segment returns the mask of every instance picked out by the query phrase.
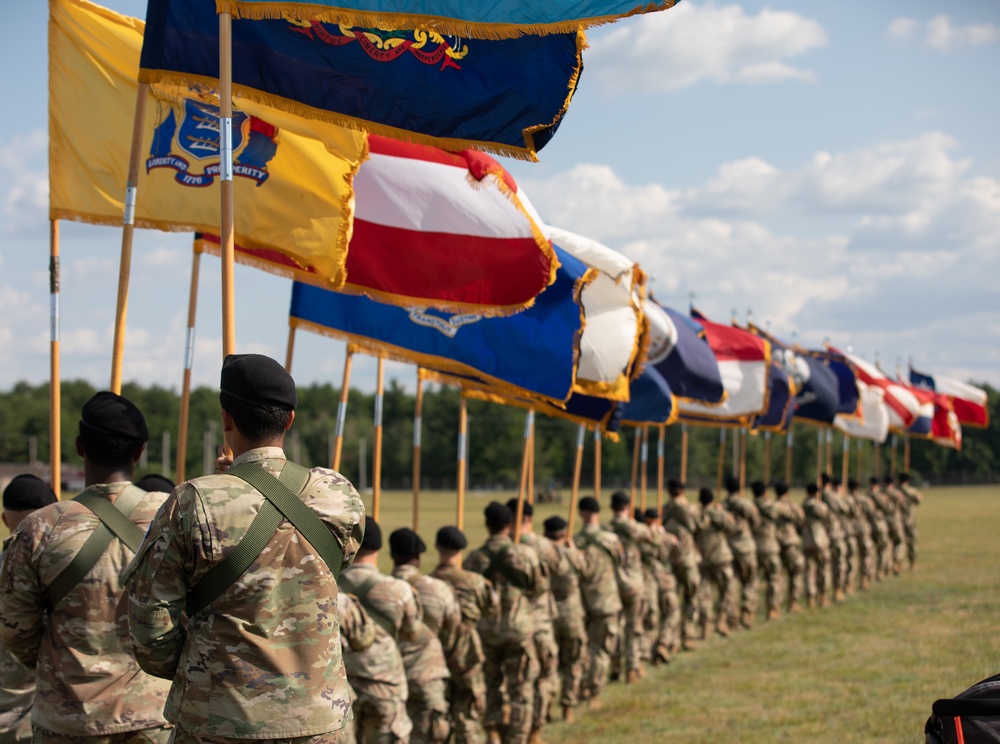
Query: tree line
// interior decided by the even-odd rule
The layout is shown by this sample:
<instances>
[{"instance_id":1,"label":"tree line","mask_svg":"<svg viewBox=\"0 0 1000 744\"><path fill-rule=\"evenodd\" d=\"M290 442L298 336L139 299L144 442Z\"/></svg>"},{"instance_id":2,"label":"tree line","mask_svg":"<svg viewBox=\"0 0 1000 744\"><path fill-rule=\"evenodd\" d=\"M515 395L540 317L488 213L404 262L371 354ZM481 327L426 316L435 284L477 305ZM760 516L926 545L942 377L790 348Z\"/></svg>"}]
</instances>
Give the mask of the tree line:
<instances>
[{"instance_id":1,"label":"tree line","mask_svg":"<svg viewBox=\"0 0 1000 744\"><path fill-rule=\"evenodd\" d=\"M469 399L469 483L472 488L515 488L518 482L525 421L524 410ZM972 482L991 480L1000 469L1000 392L983 384L988 393L991 422L989 429L963 429L963 450L958 452L919 440L912 440L910 470L918 479L933 480L960 472ZM27 463L32 455L44 463L49 460L49 385L22 382L0 395L0 463ZM425 488L455 488L460 394L455 388L432 385L425 387L421 440L421 481ZM327 383L299 387L299 407L285 451L307 465L330 465L340 391ZM180 396L170 388L124 384L122 393L143 410L150 434L147 457L138 474L175 472ZM383 402L382 484L387 488L411 488L415 397L393 379L386 387ZM568 488L572 480L578 428L573 422L537 415L536 420L535 482L538 487ZM371 483L374 393L349 390L340 470L355 483ZM202 386L191 392L188 441L185 456L187 478L203 474L206 447L214 451L222 442L217 390ZM689 426L688 481L696 485L713 485L719 468L720 429ZM71 465L82 465L74 446L80 410L97 389L83 380L63 381L61 392L61 440L63 461ZM625 427L616 441L605 438L602 447L602 484L608 487L628 483L632 471L634 431ZM792 482L800 485L817 477L817 427L797 422L793 427ZM665 429L664 455L667 478L678 476L681 458L681 427L677 425ZM748 480L763 477L765 464L765 434L750 434L746 450ZM786 435L774 434L769 439L771 479L785 477ZM656 488L657 430L653 427L649 433L648 472L650 487ZM585 437L582 484L593 484L593 436ZM832 451L835 477L841 473L843 435L834 431ZM873 473L875 452L870 442L862 450L862 477ZM722 466L727 474L733 469L732 453L736 430L729 431ZM880 448L880 473L888 474L892 455L891 440ZM850 477L858 477L856 441L850 442ZM163 468L164 431L169 432L168 468ZM902 437L897 448L897 468L903 469Z\"/></svg>"}]
</instances>

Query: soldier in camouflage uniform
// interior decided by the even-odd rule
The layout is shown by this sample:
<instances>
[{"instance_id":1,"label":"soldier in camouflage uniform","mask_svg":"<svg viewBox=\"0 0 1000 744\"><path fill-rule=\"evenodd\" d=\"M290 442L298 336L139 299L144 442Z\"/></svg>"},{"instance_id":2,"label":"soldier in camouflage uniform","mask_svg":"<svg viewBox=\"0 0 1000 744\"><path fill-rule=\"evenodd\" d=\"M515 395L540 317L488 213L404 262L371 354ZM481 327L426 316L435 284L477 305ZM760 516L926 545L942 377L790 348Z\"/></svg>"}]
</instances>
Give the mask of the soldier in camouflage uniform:
<instances>
[{"instance_id":1,"label":"soldier in camouflage uniform","mask_svg":"<svg viewBox=\"0 0 1000 744\"><path fill-rule=\"evenodd\" d=\"M853 499L848 497L846 486L840 479L832 479L831 484L832 491L837 495L839 503L839 514L844 533L845 560L843 593L847 595L853 594L859 572L859 555L857 519Z\"/></svg>"},{"instance_id":2,"label":"soldier in camouflage uniform","mask_svg":"<svg viewBox=\"0 0 1000 744\"><path fill-rule=\"evenodd\" d=\"M755 620L758 601L757 550L753 535L760 521L760 516L755 504L741 494L739 479L730 476L726 481L726 489L728 494L723 506L733 515L736 527L729 535L729 542L734 558L733 564L735 573L740 585L740 611L738 622L745 628L751 628ZM730 619L730 624L735 626L736 618L734 614Z\"/></svg>"},{"instance_id":3,"label":"soldier in camouflage uniform","mask_svg":"<svg viewBox=\"0 0 1000 744\"><path fill-rule=\"evenodd\" d=\"M539 558L538 592L532 601L535 631L534 637L539 670L535 688L530 742L540 741L540 730L549 721L551 709L559 688L559 649L553 625L557 611L555 601L551 591L551 582L560 574L569 570L568 565L560 559L559 554L551 542L533 532L533 504L525 502L522 506L522 517L520 543L533 549ZM517 499L511 499L507 504L507 508L516 515Z\"/></svg>"},{"instance_id":4,"label":"soldier in camouflage uniform","mask_svg":"<svg viewBox=\"0 0 1000 744\"><path fill-rule=\"evenodd\" d=\"M649 529L653 548L650 564L657 593L658 624L654 626L651 640L653 664L669 663L671 653L677 650L680 627L681 611L677 588L677 581L671 566L683 559L679 541L675 535L666 531L656 508L652 508L645 511L646 523Z\"/></svg>"},{"instance_id":5,"label":"soldier in camouflage uniform","mask_svg":"<svg viewBox=\"0 0 1000 744\"><path fill-rule=\"evenodd\" d=\"M775 499L767 497L767 488L762 480L751 483L751 491L754 496L760 519L753 533L757 549L757 559L759 568L763 576L765 587L767 613L766 618L770 620L780 617L782 574L781 570L780 547L777 537L778 521L781 509Z\"/></svg>"},{"instance_id":6,"label":"soldier in camouflage uniform","mask_svg":"<svg viewBox=\"0 0 1000 744\"><path fill-rule=\"evenodd\" d=\"M93 533L110 535L93 510L81 501L73 500L48 505L28 515L5 545L0 585L0 640L21 663L35 671L36 692L31 717L34 741L67 743L90 738L110 744L133 742L166 742L171 734L162 713L169 683L143 673L131 653L126 616L120 608L124 590L118 576L134 554L132 548L114 535L95 561L77 557ZM145 492L131 485L134 469L148 439L145 419L130 401L108 391L94 395L83 407L75 449L83 456L87 497L101 500L96 506L115 509L128 525L135 525L134 536L122 531L132 543L142 535L167 494ZM65 577L87 571L78 581L67 582Z\"/></svg>"},{"instance_id":7,"label":"soldier in camouflage uniform","mask_svg":"<svg viewBox=\"0 0 1000 744\"><path fill-rule=\"evenodd\" d=\"M500 597L499 614L481 619L479 629L484 648L487 697L485 724L491 743L524 744L531 735L535 688L539 667L534 639L535 632L533 600L539 595L540 566L537 554L531 547L513 544L510 533L514 516L504 504L493 502L485 510L486 526L490 536L486 543L466 557L464 568L482 574L493 583ZM505 706L510 715L505 717Z\"/></svg>"},{"instance_id":8,"label":"soldier in camouflage uniform","mask_svg":"<svg viewBox=\"0 0 1000 744\"><path fill-rule=\"evenodd\" d=\"M586 571L581 576L580 586L587 615L588 655L589 659L584 686L584 698L589 701L592 708L600 706L598 700L609 680L612 656L618 644L620 630L619 622L622 606L616 575L624 557L621 541L614 533L601 528L599 520L599 503L592 497L582 497L578 506L582 524L581 531L574 536L575 545L586 555Z\"/></svg>"},{"instance_id":9,"label":"soldier in camouflage uniform","mask_svg":"<svg viewBox=\"0 0 1000 744\"><path fill-rule=\"evenodd\" d=\"M641 632L639 636L641 649L640 658L643 665L652 662L655 641L660 624L661 616L659 601L659 588L656 581L654 565L657 561L657 548L654 544L647 524L645 512L637 506L633 512L635 525L646 529L644 538L639 544L642 567L642 615L640 624Z\"/></svg>"},{"instance_id":10,"label":"soldier in camouflage uniform","mask_svg":"<svg viewBox=\"0 0 1000 744\"><path fill-rule=\"evenodd\" d=\"M910 483L910 477L908 473L901 473L898 477L899 489L903 496L901 500L901 512L909 569L913 571L917 558L917 546L918 534L916 508L922 503L923 497L919 490Z\"/></svg>"},{"instance_id":11,"label":"soldier in camouflage uniform","mask_svg":"<svg viewBox=\"0 0 1000 744\"><path fill-rule=\"evenodd\" d=\"M390 536L390 549L394 567L392 576L410 584L416 594L424 618L419 637L413 641L400 640L399 644L407 674L409 692L407 710L414 727L411 737L412 744L447 741L450 731L447 691L450 674L445 655L454 648L462 615L455 594L444 581L419 573L420 555L427 550L424 542L412 529L402 528L394 531Z\"/></svg>"},{"instance_id":12,"label":"soldier in camouflage uniform","mask_svg":"<svg viewBox=\"0 0 1000 744\"><path fill-rule=\"evenodd\" d=\"M729 618L733 613L735 585L735 577L733 573L733 556L727 537L736 529L734 517L715 500L711 489L702 488L699 493L699 500L702 506L696 538L702 558L701 570L700 607L701 639L707 641L715 604L716 630L723 638L729 635ZM718 595L713 597L713 591Z\"/></svg>"},{"instance_id":13,"label":"soldier in camouflage uniform","mask_svg":"<svg viewBox=\"0 0 1000 744\"><path fill-rule=\"evenodd\" d=\"M896 488L890 474L883 477L882 495L883 495L882 503L889 529L889 536L892 544L891 559L891 571L895 576L900 573L906 541L903 522L902 503L905 498L901 492Z\"/></svg>"},{"instance_id":14,"label":"soldier in camouflage uniform","mask_svg":"<svg viewBox=\"0 0 1000 744\"><path fill-rule=\"evenodd\" d=\"M890 510L886 498L881 490L879 479L873 476L869 480L869 486L866 493L875 508L872 512L871 521L876 547L875 572L875 578L880 581L891 573L892 557L892 543L887 516Z\"/></svg>"},{"instance_id":15,"label":"soldier in camouflage uniform","mask_svg":"<svg viewBox=\"0 0 1000 744\"><path fill-rule=\"evenodd\" d=\"M663 510L663 521L665 529L676 537L678 542L678 552L672 567L678 583L679 597L683 602L681 630L681 649L690 650L694 648L699 606L698 594L701 581L700 563L701 557L694 537L698 531L699 509L686 499L685 484L672 479L667 484L669 499Z\"/></svg>"},{"instance_id":16,"label":"soldier in camouflage uniform","mask_svg":"<svg viewBox=\"0 0 1000 744\"><path fill-rule=\"evenodd\" d=\"M859 589L867 589L874 579L878 557L877 552L873 515L877 508L874 503L866 493L860 490L858 482L852 479L848 481L848 497L852 502L857 530L858 552Z\"/></svg>"},{"instance_id":17,"label":"soldier in camouflage uniform","mask_svg":"<svg viewBox=\"0 0 1000 744\"><path fill-rule=\"evenodd\" d=\"M560 516L552 516L544 521L545 538L551 542L559 556L562 566L552 577L551 590L556 603L556 615L554 621L554 628L558 649L559 672L562 683L560 702L563 712L563 720L569 723L574 720L574 708L579 705L587 658L586 617L580 585L581 577L587 574L586 555L571 542L567 533L568 523Z\"/></svg>"},{"instance_id":18,"label":"soldier in camouflage uniform","mask_svg":"<svg viewBox=\"0 0 1000 744\"><path fill-rule=\"evenodd\" d=\"M829 543L829 553L830 575L834 601L840 601L844 598L847 576L847 549L843 515L844 508L839 494L833 485L831 478L824 472L821 476L821 486L820 495L823 502L828 509L827 531Z\"/></svg>"},{"instance_id":19,"label":"soldier in camouflage uniform","mask_svg":"<svg viewBox=\"0 0 1000 744\"><path fill-rule=\"evenodd\" d=\"M4 645L0 644L0 744L19 744L32 741L32 734L30 718L35 689L34 671L27 668L16 659ZM27 516L41 507L56 503L57 499L50 486L34 475L25 474L14 477L3 492L3 506L2 519L9 532L13 533ZM0 574L4 555L0 552Z\"/></svg>"},{"instance_id":20,"label":"soldier in camouflage uniform","mask_svg":"<svg viewBox=\"0 0 1000 744\"><path fill-rule=\"evenodd\" d=\"M340 629L342 649L345 656L353 652L363 652L369 649L376 640L376 624L352 595L341 592L338 596L337 609L337 616ZM343 733L343 744L356 744L357 740L354 723L344 726ZM352 708L356 704L357 694L348 680L348 684Z\"/></svg>"},{"instance_id":21,"label":"soldier in camouflage uniform","mask_svg":"<svg viewBox=\"0 0 1000 744\"><path fill-rule=\"evenodd\" d=\"M439 564L431 576L446 582L455 593L461 612L461 622L457 629L455 642L451 649L445 649L451 677L448 698L451 704L452 728L456 744L481 744L487 739L483 726L486 704L486 690L484 668L485 656L477 627L482 619L493 615L498 611L499 599L492 585L480 574L462 568L462 552L468 545L464 535L456 526L444 526L437 532L436 545L439 555Z\"/></svg>"},{"instance_id":22,"label":"soldier in camouflage uniform","mask_svg":"<svg viewBox=\"0 0 1000 744\"><path fill-rule=\"evenodd\" d=\"M306 469L288 462L282 449L285 433L293 423L297 397L294 381L277 361L259 354L227 355L221 372L220 397L223 431L233 456L218 459L215 473L181 483L157 514L140 551L122 578L128 585L128 616L133 649L140 664L151 674L173 680L164 714L175 724L174 742L188 744L202 737L234 742L287 739L314 744L341 742L352 715L337 616L337 573L353 561L363 533L363 503L353 486L342 475L325 468ZM248 570L234 581L204 578L216 566L239 568L230 557L246 535L258 531L267 541ZM266 483L309 507L298 526L281 517L269 499L239 473ZM329 550L315 547L299 532L314 525L334 537ZM277 526L264 531L249 530L257 514L275 514Z\"/></svg>"},{"instance_id":23,"label":"soldier in camouflage uniform","mask_svg":"<svg viewBox=\"0 0 1000 744\"><path fill-rule=\"evenodd\" d=\"M630 516L630 496L622 491L617 491L611 495L612 518L606 528L615 533L621 542L624 553L624 559L617 572L617 576L623 608L621 618L621 634L617 651L612 661L612 675L614 679L616 669L624 668L626 672L626 682L630 684L638 681L644 672L642 662L644 639L643 619L645 612L645 578L642 559L642 544L648 541L648 530Z\"/></svg>"},{"instance_id":24,"label":"soldier in camouflage uniform","mask_svg":"<svg viewBox=\"0 0 1000 744\"><path fill-rule=\"evenodd\" d=\"M781 561L788 575L787 595L789 613L797 613L801 611L800 603L803 590L805 563L800 532L804 524L805 517L801 506L787 499L789 489L786 483L780 482L774 485L775 499L774 512L776 516L777 532L776 536L780 547Z\"/></svg>"},{"instance_id":25,"label":"soldier in camouflage uniform","mask_svg":"<svg viewBox=\"0 0 1000 744\"><path fill-rule=\"evenodd\" d=\"M827 528L830 518L830 510L820 497L818 485L809 482L806 489L807 495L802 505L805 519L802 534L802 542L805 559L805 577L807 602L808 606L826 606L828 602L827 587L827 575L830 558L830 543Z\"/></svg>"}]
</instances>

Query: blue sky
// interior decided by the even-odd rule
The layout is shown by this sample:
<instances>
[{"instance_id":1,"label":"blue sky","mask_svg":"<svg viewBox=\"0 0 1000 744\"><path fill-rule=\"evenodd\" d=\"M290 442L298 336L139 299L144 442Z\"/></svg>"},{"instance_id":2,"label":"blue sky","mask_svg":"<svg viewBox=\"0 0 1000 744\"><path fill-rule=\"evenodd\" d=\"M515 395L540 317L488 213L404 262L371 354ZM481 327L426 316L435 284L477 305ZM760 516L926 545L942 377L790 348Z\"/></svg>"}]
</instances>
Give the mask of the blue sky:
<instances>
[{"instance_id":1,"label":"blue sky","mask_svg":"<svg viewBox=\"0 0 1000 744\"><path fill-rule=\"evenodd\" d=\"M710 3L685 0L674 9L592 30L581 85L560 130L535 164L505 161L547 222L595 238L631 257L653 275L656 298L680 309L691 295L710 318L726 320L734 309L809 347L829 339L889 368L910 358L925 371L1000 384L1000 96L1000 4L981 0L952 2ZM0 387L48 379L49 322L46 139L46 3L32 2L10 8L0 50L6 103L0 113ZM124 378L179 388L183 363L191 255L187 235L140 231L135 243ZM109 378L120 230L63 223L62 228L62 376L104 385ZM237 266L237 347L284 359L287 336L288 281ZM218 260L203 259L194 376L196 383L215 385L222 351ZM300 333L293 372L300 382L340 381L344 344ZM354 384L374 388L374 360L356 361ZM112 0L109 8L143 16L144 2ZM390 364L387 373L412 388L413 368Z\"/></svg>"}]
</instances>

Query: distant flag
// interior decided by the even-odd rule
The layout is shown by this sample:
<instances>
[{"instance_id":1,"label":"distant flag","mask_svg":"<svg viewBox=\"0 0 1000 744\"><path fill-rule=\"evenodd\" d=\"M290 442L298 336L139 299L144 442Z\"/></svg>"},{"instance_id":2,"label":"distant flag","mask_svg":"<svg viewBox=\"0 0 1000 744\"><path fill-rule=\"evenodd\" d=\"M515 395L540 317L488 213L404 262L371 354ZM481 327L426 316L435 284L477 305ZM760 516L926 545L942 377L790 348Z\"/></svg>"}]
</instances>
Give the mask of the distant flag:
<instances>
[{"instance_id":1,"label":"distant flag","mask_svg":"<svg viewBox=\"0 0 1000 744\"><path fill-rule=\"evenodd\" d=\"M989 427L989 418L988 397L985 391L969 384L953 378L919 372L911 367L909 371L909 378L912 385L934 391L948 398L951 402L957 419L962 425L980 428Z\"/></svg>"},{"instance_id":2,"label":"distant flag","mask_svg":"<svg viewBox=\"0 0 1000 744\"><path fill-rule=\"evenodd\" d=\"M679 413L677 405L669 385L653 366L646 366L637 378L632 381L630 387L630 397L628 402L620 405L622 409L621 414L622 423L634 425L668 425L675 422Z\"/></svg>"},{"instance_id":3,"label":"distant flag","mask_svg":"<svg viewBox=\"0 0 1000 744\"><path fill-rule=\"evenodd\" d=\"M953 408L953 401L946 396L936 393L934 403L934 417L931 430L931 438L938 444L945 447L961 450L962 444L962 426Z\"/></svg>"},{"instance_id":4,"label":"distant flag","mask_svg":"<svg viewBox=\"0 0 1000 744\"><path fill-rule=\"evenodd\" d=\"M246 3L234 16L253 19L232 21L232 75L234 92L301 116L452 150L474 147L530 160L554 135L572 99L581 73L585 34L575 26L550 35L488 34L488 38L470 39L466 32L431 29L432 24L382 13L368 14L316 3L266 3ZM142 53L140 82L216 87L219 76L219 24L215 4L201 0L150 0L147 12L149 27Z\"/></svg>"},{"instance_id":5,"label":"distant flag","mask_svg":"<svg viewBox=\"0 0 1000 744\"><path fill-rule=\"evenodd\" d=\"M821 361L834 375L837 381L837 415L855 416L859 403L858 377L853 363L844 356L829 349L824 351L811 350L805 353L814 359Z\"/></svg>"},{"instance_id":6,"label":"distant flag","mask_svg":"<svg viewBox=\"0 0 1000 744\"><path fill-rule=\"evenodd\" d=\"M885 393L882 388L874 385L870 386L863 382L858 381L860 415L847 416L839 414L835 417L834 426L843 431L851 437L865 439L884 444L887 438L889 429L889 411L884 402Z\"/></svg>"},{"instance_id":7,"label":"distant flag","mask_svg":"<svg viewBox=\"0 0 1000 744\"><path fill-rule=\"evenodd\" d=\"M884 401L889 411L890 427L899 432L905 432L918 416L920 404L916 397L909 390L891 379L875 366L852 354L843 352L831 346L827 350L843 357L853 365L857 376L857 380L867 385L881 388L884 393Z\"/></svg>"},{"instance_id":8,"label":"distant flag","mask_svg":"<svg viewBox=\"0 0 1000 744\"><path fill-rule=\"evenodd\" d=\"M667 382L677 398L705 404L717 404L722 402L726 395L716 358L705 337L704 327L697 321L670 308L660 305L652 300L647 300L644 305L645 314L649 323L651 340L647 353L647 364L653 366Z\"/></svg>"},{"instance_id":9,"label":"distant flag","mask_svg":"<svg viewBox=\"0 0 1000 744\"><path fill-rule=\"evenodd\" d=\"M795 409L795 383L781 363L772 357L770 372L768 378L768 402L767 409L762 413L753 417L750 423L750 428L754 430L763 430L779 432L787 431L792 422Z\"/></svg>"},{"instance_id":10,"label":"distant flag","mask_svg":"<svg viewBox=\"0 0 1000 744\"><path fill-rule=\"evenodd\" d=\"M716 424L735 417L746 417L764 413L767 408L768 380L771 366L771 347L769 342L745 330L709 321L692 308L692 315L704 328L708 342L716 357L727 396L721 404L710 406L683 400L679 402L682 420L694 423Z\"/></svg>"},{"instance_id":11,"label":"distant flag","mask_svg":"<svg viewBox=\"0 0 1000 744\"><path fill-rule=\"evenodd\" d=\"M905 433L926 438L931 436L935 417L935 392L929 391L915 387L904 381L897 370L897 382L911 393L918 401L916 416L907 429Z\"/></svg>"}]
</instances>

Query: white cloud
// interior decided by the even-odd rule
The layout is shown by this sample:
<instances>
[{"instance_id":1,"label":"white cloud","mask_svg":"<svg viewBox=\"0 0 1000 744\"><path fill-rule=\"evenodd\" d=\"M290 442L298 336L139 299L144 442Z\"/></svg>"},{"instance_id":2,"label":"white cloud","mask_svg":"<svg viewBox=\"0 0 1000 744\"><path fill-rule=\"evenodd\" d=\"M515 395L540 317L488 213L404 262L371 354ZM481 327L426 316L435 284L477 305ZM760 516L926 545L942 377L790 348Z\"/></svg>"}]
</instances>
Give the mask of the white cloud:
<instances>
[{"instance_id":1,"label":"white cloud","mask_svg":"<svg viewBox=\"0 0 1000 744\"><path fill-rule=\"evenodd\" d=\"M889 23L888 34L891 39L910 40L919 37L924 47L940 51L950 51L961 48L982 46L1000 41L1000 25L992 23L970 24L962 26L954 25L950 15L938 15L924 23L908 18L898 18Z\"/></svg>"},{"instance_id":2,"label":"white cloud","mask_svg":"<svg viewBox=\"0 0 1000 744\"><path fill-rule=\"evenodd\" d=\"M720 84L761 84L785 81L814 82L814 73L791 66L787 61L827 43L826 33L819 23L792 12L765 9L749 17L739 5L716 6L685 2L667 12L649 14L616 28L605 36L597 38L587 56L588 72L593 69L603 90L618 92L666 92L706 82Z\"/></svg>"}]
</instances>

